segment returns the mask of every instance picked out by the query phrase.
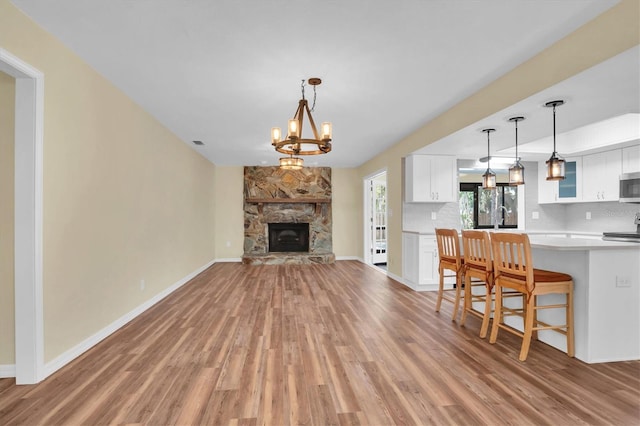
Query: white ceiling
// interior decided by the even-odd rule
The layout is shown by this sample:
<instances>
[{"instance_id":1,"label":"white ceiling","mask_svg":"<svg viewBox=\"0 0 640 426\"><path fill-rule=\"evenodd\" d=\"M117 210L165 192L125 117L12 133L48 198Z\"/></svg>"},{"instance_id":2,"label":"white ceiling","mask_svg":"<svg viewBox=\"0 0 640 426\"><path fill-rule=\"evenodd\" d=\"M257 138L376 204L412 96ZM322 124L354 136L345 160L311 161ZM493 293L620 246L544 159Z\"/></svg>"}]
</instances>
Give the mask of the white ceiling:
<instances>
[{"instance_id":1,"label":"white ceiling","mask_svg":"<svg viewBox=\"0 0 640 426\"><path fill-rule=\"evenodd\" d=\"M333 122L333 152L306 158L306 165L357 167L476 91L557 41L618 2L616 0L12 0L12 2L170 129L179 137L218 166L276 164L279 155L270 147L271 126L285 127L300 98L300 80L319 76L324 83L318 87L315 122ZM559 132L618 114L613 107L622 102L638 113L638 50L630 55L636 61L630 72L636 79L632 94L616 77L595 83L602 93L584 99L594 83L579 78L515 106L513 112L528 117L520 123L520 141L525 142L550 135L550 111L539 106L550 99L561 96L568 104L558 108ZM509 147L506 137L502 142L498 134L514 136L505 120L513 111L505 111L480 123L455 143L449 143L447 152L469 158L486 155L486 140L477 130L486 124L499 129L495 147ZM610 89L627 100L614 104L600 102ZM199 139L206 145L198 148L190 142Z\"/></svg>"},{"instance_id":2,"label":"white ceiling","mask_svg":"<svg viewBox=\"0 0 640 426\"><path fill-rule=\"evenodd\" d=\"M476 159L487 156L487 136L481 130L489 127L497 130L490 135L491 156L515 156L515 124L508 121L510 117L522 116L526 119L518 123L519 156L526 160L547 160L553 150L553 110L543 106L551 100L564 100L565 104L556 107L556 147L561 156L567 156L599 151L616 146L623 146L640 138L640 47L637 46L536 94L417 151L423 154L454 154L463 159Z\"/></svg>"}]
</instances>

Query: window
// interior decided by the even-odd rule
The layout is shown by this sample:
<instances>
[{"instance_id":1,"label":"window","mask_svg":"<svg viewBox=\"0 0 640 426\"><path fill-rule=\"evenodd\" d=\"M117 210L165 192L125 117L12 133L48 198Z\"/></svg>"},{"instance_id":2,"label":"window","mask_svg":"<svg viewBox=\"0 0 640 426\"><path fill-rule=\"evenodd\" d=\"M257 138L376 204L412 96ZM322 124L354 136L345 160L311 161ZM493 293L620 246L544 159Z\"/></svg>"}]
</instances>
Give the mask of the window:
<instances>
[{"instance_id":1,"label":"window","mask_svg":"<svg viewBox=\"0 0 640 426\"><path fill-rule=\"evenodd\" d=\"M494 228L495 221L493 212L497 210L497 221L500 228L517 228L517 219L518 215L517 208L517 186L513 186L498 183L495 191L482 189L482 183L460 183L459 202L462 225L462 229L471 229ZM493 208L497 201L498 209Z\"/></svg>"}]
</instances>

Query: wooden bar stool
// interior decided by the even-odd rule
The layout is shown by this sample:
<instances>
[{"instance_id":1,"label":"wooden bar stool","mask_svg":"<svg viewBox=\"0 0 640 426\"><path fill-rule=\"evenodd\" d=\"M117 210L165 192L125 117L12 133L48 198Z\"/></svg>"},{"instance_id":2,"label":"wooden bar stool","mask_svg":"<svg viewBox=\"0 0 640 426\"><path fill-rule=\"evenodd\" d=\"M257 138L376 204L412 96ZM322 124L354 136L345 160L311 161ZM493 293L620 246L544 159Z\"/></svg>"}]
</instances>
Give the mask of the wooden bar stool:
<instances>
[{"instance_id":1,"label":"wooden bar stool","mask_svg":"<svg viewBox=\"0 0 640 426\"><path fill-rule=\"evenodd\" d=\"M461 317L460 325L464 325L468 313L483 319L479 336L484 339L487 334L493 305L492 294L492 290L494 285L493 268L493 264L491 256L491 246L489 234L485 231L467 230L462 230L462 240L464 260L464 277L465 281L464 290L464 305ZM482 313L472 308L474 302L479 303L484 303L484 310ZM474 293L474 288L482 287L482 292L478 292Z\"/></svg>"},{"instance_id":2,"label":"wooden bar stool","mask_svg":"<svg viewBox=\"0 0 640 426\"><path fill-rule=\"evenodd\" d=\"M553 330L565 335L567 340L567 356L574 357L573 294L573 281L570 275L558 272L534 269L532 259L529 239L526 234L492 233L491 240L494 269L495 295L495 310L490 339L490 343L495 343L499 329L504 329L523 338L519 361L526 361L532 336L540 330ZM551 325L538 320L537 310L564 308L566 316L566 323L561 325ZM504 289L510 289L521 293L524 298L522 309L505 307L503 301ZM538 305L538 296L547 294L565 294L566 304ZM518 315L524 317L524 333L504 323L504 315Z\"/></svg>"},{"instance_id":3,"label":"wooden bar stool","mask_svg":"<svg viewBox=\"0 0 640 426\"><path fill-rule=\"evenodd\" d=\"M464 278L463 275L463 261L460 255L460 244L457 230L453 229L436 229L436 235L439 258L439 286L436 307L436 312L439 312L441 305L443 299L451 302L454 304L452 320L455 320L458 312L461 295L461 290ZM444 279L450 277L455 277L455 282L452 288L444 289ZM449 292L455 292L455 297L449 296ZM445 270L451 271L445 276Z\"/></svg>"}]
</instances>

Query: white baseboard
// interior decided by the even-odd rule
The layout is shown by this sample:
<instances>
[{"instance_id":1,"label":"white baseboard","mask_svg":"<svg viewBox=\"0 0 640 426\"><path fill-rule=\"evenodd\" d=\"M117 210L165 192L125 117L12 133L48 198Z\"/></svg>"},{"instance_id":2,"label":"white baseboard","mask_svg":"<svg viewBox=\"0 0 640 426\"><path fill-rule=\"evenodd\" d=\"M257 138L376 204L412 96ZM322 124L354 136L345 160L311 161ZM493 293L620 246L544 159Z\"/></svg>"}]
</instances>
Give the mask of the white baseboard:
<instances>
[{"instance_id":1,"label":"white baseboard","mask_svg":"<svg viewBox=\"0 0 640 426\"><path fill-rule=\"evenodd\" d=\"M0 378L11 378L16 377L16 369L15 364L6 364L4 365L0 365Z\"/></svg>"},{"instance_id":2,"label":"white baseboard","mask_svg":"<svg viewBox=\"0 0 640 426\"><path fill-rule=\"evenodd\" d=\"M401 283L415 291L419 292L428 291L437 291L438 289L438 284L422 284L422 285L411 282L407 280L397 280Z\"/></svg>"},{"instance_id":3,"label":"white baseboard","mask_svg":"<svg viewBox=\"0 0 640 426\"><path fill-rule=\"evenodd\" d=\"M217 261L211 261L183 278L126 314L96 333L44 365L44 373L42 380L49 376L72 361L122 327L154 305L185 284L193 278L216 262Z\"/></svg>"},{"instance_id":4,"label":"white baseboard","mask_svg":"<svg viewBox=\"0 0 640 426\"><path fill-rule=\"evenodd\" d=\"M242 259L240 258L222 258L218 259L215 259L214 263L229 263L234 262L232 263L238 262L242 262Z\"/></svg>"},{"instance_id":5,"label":"white baseboard","mask_svg":"<svg viewBox=\"0 0 640 426\"><path fill-rule=\"evenodd\" d=\"M356 256L336 256L336 261L349 260L355 260L364 263L363 259L360 258Z\"/></svg>"}]
</instances>

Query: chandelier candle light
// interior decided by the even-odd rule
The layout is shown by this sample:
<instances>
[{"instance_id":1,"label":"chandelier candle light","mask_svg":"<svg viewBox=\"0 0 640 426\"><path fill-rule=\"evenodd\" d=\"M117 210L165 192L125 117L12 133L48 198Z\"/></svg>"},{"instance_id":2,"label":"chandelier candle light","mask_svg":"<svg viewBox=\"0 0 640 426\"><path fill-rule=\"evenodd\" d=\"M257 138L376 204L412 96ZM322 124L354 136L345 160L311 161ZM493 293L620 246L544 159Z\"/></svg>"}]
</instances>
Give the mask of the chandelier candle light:
<instances>
[{"instance_id":1,"label":"chandelier candle light","mask_svg":"<svg viewBox=\"0 0 640 426\"><path fill-rule=\"evenodd\" d=\"M509 181L510 185L524 185L524 167L521 163L518 154L518 122L524 120L525 118L521 116L509 118L509 121L515 123L515 162L509 169Z\"/></svg>"},{"instance_id":2,"label":"chandelier candle light","mask_svg":"<svg viewBox=\"0 0 640 426\"><path fill-rule=\"evenodd\" d=\"M325 154L331 151L332 130L332 126L330 122L323 122L321 126L321 134L318 133L316 126L310 111L314 111L316 96L316 87L322 83L321 78L310 78L307 83L313 87L314 93L313 105L310 110L305 96L305 80L302 80L301 88L302 96L293 118L289 120L287 138L282 140L282 133L280 127L273 127L271 131L272 146L279 152L289 156L280 158L280 167L284 169L295 170L300 170L303 166L303 159L298 157L302 155L314 155ZM305 112L308 117L309 123L313 133L314 139L302 138L302 129L304 121Z\"/></svg>"},{"instance_id":3,"label":"chandelier candle light","mask_svg":"<svg viewBox=\"0 0 640 426\"><path fill-rule=\"evenodd\" d=\"M553 152L550 158L546 161L547 169L547 175L546 180L565 180L565 160L558 156L556 149L556 107L564 104L564 100L556 100L545 103L545 107L553 107Z\"/></svg>"},{"instance_id":4,"label":"chandelier candle light","mask_svg":"<svg viewBox=\"0 0 640 426\"><path fill-rule=\"evenodd\" d=\"M489 136L491 132L495 131L495 129L491 128L481 130L487 134L487 168L486 172L482 175L483 179L483 189L494 189L496 186L496 174L491 170L490 165L490 136Z\"/></svg>"}]
</instances>

